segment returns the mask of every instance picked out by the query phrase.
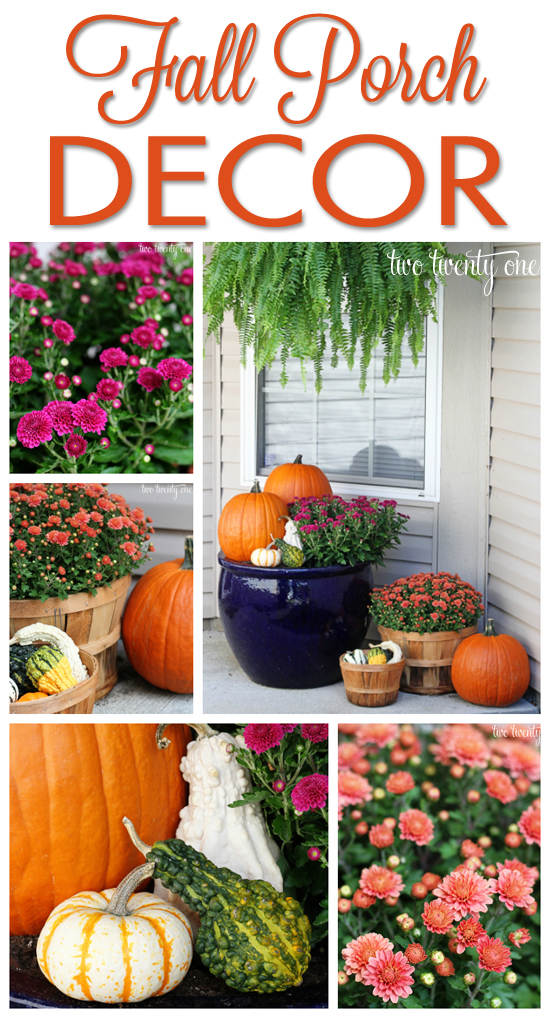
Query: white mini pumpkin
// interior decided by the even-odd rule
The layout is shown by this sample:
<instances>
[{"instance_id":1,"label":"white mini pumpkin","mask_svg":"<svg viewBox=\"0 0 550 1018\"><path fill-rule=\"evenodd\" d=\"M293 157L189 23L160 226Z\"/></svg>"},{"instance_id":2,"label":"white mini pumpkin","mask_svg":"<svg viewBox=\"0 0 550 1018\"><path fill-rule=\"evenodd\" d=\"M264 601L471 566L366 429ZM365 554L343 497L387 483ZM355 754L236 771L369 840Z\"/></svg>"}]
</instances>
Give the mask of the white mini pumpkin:
<instances>
[{"instance_id":1,"label":"white mini pumpkin","mask_svg":"<svg viewBox=\"0 0 550 1018\"><path fill-rule=\"evenodd\" d=\"M275 567L279 565L281 561L281 552L278 548L259 548L254 550L251 555L251 561L253 565L264 567Z\"/></svg>"},{"instance_id":2,"label":"white mini pumpkin","mask_svg":"<svg viewBox=\"0 0 550 1018\"><path fill-rule=\"evenodd\" d=\"M156 896L145 892L131 894L131 889L152 873L155 864L148 863L133 870L118 887L100 892L83 892L68 899L52 911L38 939L37 950L38 963L45 977L68 997L112 1004L135 1003L156 995L163 995L179 984L187 973L193 955L193 936L188 920L179 910Z\"/></svg>"}]
</instances>

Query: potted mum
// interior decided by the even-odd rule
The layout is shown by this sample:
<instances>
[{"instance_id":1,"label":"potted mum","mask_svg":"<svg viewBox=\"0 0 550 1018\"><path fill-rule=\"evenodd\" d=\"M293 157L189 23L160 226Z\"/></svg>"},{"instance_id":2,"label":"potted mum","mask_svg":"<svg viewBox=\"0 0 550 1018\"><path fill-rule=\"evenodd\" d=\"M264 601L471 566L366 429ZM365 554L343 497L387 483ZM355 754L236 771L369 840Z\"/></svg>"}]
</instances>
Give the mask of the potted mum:
<instances>
[{"instance_id":1,"label":"potted mum","mask_svg":"<svg viewBox=\"0 0 550 1018\"><path fill-rule=\"evenodd\" d=\"M372 599L372 608L383 640L391 640L400 646L406 660L400 687L415 694L436 695L454 691L451 679L452 658L459 644L477 631L477 622L483 611L482 594L457 575L441 572L416 574L396 581L388 586L375 590Z\"/></svg>"},{"instance_id":2,"label":"potted mum","mask_svg":"<svg viewBox=\"0 0 550 1018\"><path fill-rule=\"evenodd\" d=\"M79 648L96 656L99 666L97 699L105 696L116 683L116 646L120 633L120 622L132 574L155 550L149 541L153 533L152 522L139 508L131 509L122 495L109 493L105 485L93 483L61 484L10 484L10 638L23 627L37 623L57 626L67 632Z\"/></svg>"},{"instance_id":3,"label":"potted mum","mask_svg":"<svg viewBox=\"0 0 550 1018\"><path fill-rule=\"evenodd\" d=\"M373 565L381 564L387 550L396 546L408 518L397 511L395 502L361 497L347 501L336 495L306 496L291 501L287 509L278 496L258 490L248 495L239 495L223 509L219 532L222 547L219 592L220 615L228 642L244 671L255 683L280 688L315 688L341 681L339 657L352 647L360 647L368 627ZM272 533L284 557L275 567L254 565L254 541L268 542ZM252 529L251 547L241 540L250 520L243 513L252 512L264 521L258 529Z\"/></svg>"}]
</instances>

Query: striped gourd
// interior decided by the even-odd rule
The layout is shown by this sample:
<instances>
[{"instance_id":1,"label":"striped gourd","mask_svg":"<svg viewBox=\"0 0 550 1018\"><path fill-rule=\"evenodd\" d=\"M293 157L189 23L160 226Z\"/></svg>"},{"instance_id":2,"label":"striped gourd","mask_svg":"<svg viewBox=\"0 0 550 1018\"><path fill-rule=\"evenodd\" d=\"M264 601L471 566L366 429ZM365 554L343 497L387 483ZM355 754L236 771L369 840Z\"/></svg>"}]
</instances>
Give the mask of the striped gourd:
<instances>
[{"instance_id":1,"label":"striped gourd","mask_svg":"<svg viewBox=\"0 0 550 1018\"><path fill-rule=\"evenodd\" d=\"M278 892L267 881L243 879L230 869L217 867L202 854L178 839L157 842L151 847L144 845L136 835L131 823L125 819L125 823L135 843L150 861L155 861L155 877L200 914L201 922L195 948L202 961L213 974L222 978L227 985L242 992L254 991L264 993L283 990L300 984L310 960L310 922L297 901Z\"/></svg>"}]
</instances>

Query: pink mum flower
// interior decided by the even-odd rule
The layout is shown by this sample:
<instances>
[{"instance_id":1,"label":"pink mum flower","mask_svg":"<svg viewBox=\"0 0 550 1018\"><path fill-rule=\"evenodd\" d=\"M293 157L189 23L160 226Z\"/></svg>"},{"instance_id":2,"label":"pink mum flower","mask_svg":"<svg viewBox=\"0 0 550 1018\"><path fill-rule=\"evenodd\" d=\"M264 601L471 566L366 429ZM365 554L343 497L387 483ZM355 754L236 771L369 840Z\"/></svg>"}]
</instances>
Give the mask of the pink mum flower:
<instances>
[{"instance_id":1,"label":"pink mum flower","mask_svg":"<svg viewBox=\"0 0 550 1018\"><path fill-rule=\"evenodd\" d=\"M138 288L137 295L139 296L144 300L148 300L152 299L157 296L158 292L157 288L153 286L149 285L144 285Z\"/></svg>"},{"instance_id":2,"label":"pink mum flower","mask_svg":"<svg viewBox=\"0 0 550 1018\"><path fill-rule=\"evenodd\" d=\"M442 902L435 900L425 903L422 915L422 919L425 926L429 931L439 934L445 934L451 927L454 920L454 911L446 902Z\"/></svg>"},{"instance_id":3,"label":"pink mum flower","mask_svg":"<svg viewBox=\"0 0 550 1018\"><path fill-rule=\"evenodd\" d=\"M518 825L519 829L524 836L527 843L529 844L536 843L540 848L541 840L541 814L540 807L532 803L521 815Z\"/></svg>"},{"instance_id":4,"label":"pink mum flower","mask_svg":"<svg viewBox=\"0 0 550 1018\"><path fill-rule=\"evenodd\" d=\"M65 345L69 345L76 337L76 334L73 328L66 321L60 320L54 320L52 327L54 333Z\"/></svg>"},{"instance_id":5,"label":"pink mum flower","mask_svg":"<svg viewBox=\"0 0 550 1018\"><path fill-rule=\"evenodd\" d=\"M151 367L142 367L138 373L137 378L137 383L143 387L149 392L151 392L161 387L164 383L164 379L160 372Z\"/></svg>"},{"instance_id":6,"label":"pink mum flower","mask_svg":"<svg viewBox=\"0 0 550 1018\"><path fill-rule=\"evenodd\" d=\"M75 425L79 427L86 433L93 432L99 434L105 429L108 420L106 411L96 403L86 399L83 399L74 404L73 413Z\"/></svg>"},{"instance_id":7,"label":"pink mum flower","mask_svg":"<svg viewBox=\"0 0 550 1018\"><path fill-rule=\"evenodd\" d=\"M468 724L453 724L445 726L440 732L434 734L439 745L433 750L435 758L445 765L449 765L452 759L456 759L462 766L485 768L488 763L490 755L489 745L482 732Z\"/></svg>"},{"instance_id":8,"label":"pink mum flower","mask_svg":"<svg viewBox=\"0 0 550 1018\"><path fill-rule=\"evenodd\" d=\"M386 788L389 792L400 796L415 787L415 783L410 773L405 771L396 771L389 776L386 782Z\"/></svg>"},{"instance_id":9,"label":"pink mum flower","mask_svg":"<svg viewBox=\"0 0 550 1018\"><path fill-rule=\"evenodd\" d=\"M29 362L24 358L17 356L11 356L9 363L9 376L10 382L15 382L21 384L25 383L32 376L32 368Z\"/></svg>"},{"instance_id":10,"label":"pink mum flower","mask_svg":"<svg viewBox=\"0 0 550 1018\"><path fill-rule=\"evenodd\" d=\"M375 957L376 953L383 949L393 949L394 944L377 933L368 933L348 943L342 951L342 956L345 962L344 969L348 976L354 975L357 982L362 981L362 973L371 958Z\"/></svg>"},{"instance_id":11,"label":"pink mum flower","mask_svg":"<svg viewBox=\"0 0 550 1018\"><path fill-rule=\"evenodd\" d=\"M531 891L535 883L539 878L539 870L535 867L529 867L518 859L506 859L504 863L497 862L497 868L499 872L505 869L508 870L515 870L521 873L525 878L529 885Z\"/></svg>"},{"instance_id":12,"label":"pink mum flower","mask_svg":"<svg viewBox=\"0 0 550 1018\"><path fill-rule=\"evenodd\" d=\"M487 785L487 794L491 797L498 799L501 803L506 804L515 800L518 794L513 784L509 775L502 771L496 770L484 771L483 777Z\"/></svg>"},{"instance_id":13,"label":"pink mum flower","mask_svg":"<svg viewBox=\"0 0 550 1018\"><path fill-rule=\"evenodd\" d=\"M72 433L75 426L73 415L73 408L74 404L70 401L55 400L48 403L44 409L45 409L51 418L54 429L59 436Z\"/></svg>"},{"instance_id":14,"label":"pink mum flower","mask_svg":"<svg viewBox=\"0 0 550 1018\"><path fill-rule=\"evenodd\" d=\"M479 957L479 967L488 971L500 973L504 971L511 963L511 956L510 949L498 938L492 938L485 936L479 940L476 946Z\"/></svg>"},{"instance_id":15,"label":"pink mum flower","mask_svg":"<svg viewBox=\"0 0 550 1018\"><path fill-rule=\"evenodd\" d=\"M112 347L106 349L100 353L99 358L103 370L106 371L114 367L122 366L126 366L128 360L128 356L122 348Z\"/></svg>"},{"instance_id":16,"label":"pink mum flower","mask_svg":"<svg viewBox=\"0 0 550 1018\"><path fill-rule=\"evenodd\" d=\"M488 905L492 904L491 889L491 884L476 872L466 868L460 868L447 875L434 890L434 895L447 903L453 911L455 920L460 920L470 913L486 912Z\"/></svg>"},{"instance_id":17,"label":"pink mum flower","mask_svg":"<svg viewBox=\"0 0 550 1018\"><path fill-rule=\"evenodd\" d=\"M39 294L39 289L33 285L22 282L18 282L12 289L12 293L16 296L22 299L31 301L37 298Z\"/></svg>"},{"instance_id":18,"label":"pink mum flower","mask_svg":"<svg viewBox=\"0 0 550 1018\"><path fill-rule=\"evenodd\" d=\"M459 923L456 934L456 952L459 954L463 953L469 947L475 947L481 938L485 936L485 930L475 916L466 918Z\"/></svg>"},{"instance_id":19,"label":"pink mum flower","mask_svg":"<svg viewBox=\"0 0 550 1018\"><path fill-rule=\"evenodd\" d=\"M328 776L318 773L306 776L298 781L291 793L291 798L296 810L300 812L305 812L311 809L321 808L326 805L328 793Z\"/></svg>"},{"instance_id":20,"label":"pink mum flower","mask_svg":"<svg viewBox=\"0 0 550 1018\"><path fill-rule=\"evenodd\" d=\"M123 383L119 381L110 378L106 378L101 380L97 383L96 390L97 396L101 399L109 402L116 398L123 387Z\"/></svg>"},{"instance_id":21,"label":"pink mum flower","mask_svg":"<svg viewBox=\"0 0 550 1018\"><path fill-rule=\"evenodd\" d=\"M415 983L410 974L414 971L413 966L409 965L401 951L394 955L390 949L378 951L369 961L361 980L366 985L373 986L373 995L381 997L384 1002L390 1001L395 1004L402 998L408 997L412 993L411 986Z\"/></svg>"},{"instance_id":22,"label":"pink mum flower","mask_svg":"<svg viewBox=\"0 0 550 1018\"><path fill-rule=\"evenodd\" d=\"M183 359L177 358L165 358L158 363L157 368L166 379L172 379L183 380L191 375L193 371L192 366Z\"/></svg>"},{"instance_id":23,"label":"pink mum flower","mask_svg":"<svg viewBox=\"0 0 550 1018\"><path fill-rule=\"evenodd\" d=\"M64 449L70 457L78 458L83 455L86 451L88 443L81 435L73 434L64 445Z\"/></svg>"},{"instance_id":24,"label":"pink mum flower","mask_svg":"<svg viewBox=\"0 0 550 1018\"><path fill-rule=\"evenodd\" d=\"M386 824L383 823L372 826L369 831L369 840L372 845L378 848L384 848L388 847L394 843L394 839L393 830Z\"/></svg>"},{"instance_id":25,"label":"pink mum flower","mask_svg":"<svg viewBox=\"0 0 550 1018\"><path fill-rule=\"evenodd\" d=\"M313 743L325 741L328 739L328 724L302 724L301 729L301 734L303 738Z\"/></svg>"},{"instance_id":26,"label":"pink mum flower","mask_svg":"<svg viewBox=\"0 0 550 1018\"><path fill-rule=\"evenodd\" d=\"M533 904L535 900L530 894L531 886L527 877L518 870L512 869L501 869L497 879L490 879L492 893L498 894L499 900L503 902L510 911L515 907L519 907L523 908Z\"/></svg>"},{"instance_id":27,"label":"pink mum flower","mask_svg":"<svg viewBox=\"0 0 550 1018\"><path fill-rule=\"evenodd\" d=\"M532 781L538 781L540 778L540 754L536 748L520 741L513 741L508 745L506 740L501 740L503 745L499 744L498 752L503 759L503 766L509 769L512 778L516 778L523 774Z\"/></svg>"},{"instance_id":28,"label":"pink mum flower","mask_svg":"<svg viewBox=\"0 0 550 1018\"><path fill-rule=\"evenodd\" d=\"M146 325L135 328L130 335L133 343L145 349L151 345L155 337L155 329Z\"/></svg>"},{"instance_id":29,"label":"pink mum flower","mask_svg":"<svg viewBox=\"0 0 550 1018\"><path fill-rule=\"evenodd\" d=\"M430 818L423 811L416 809L411 809L400 814L399 819L399 828L402 840L410 840L414 842L418 845L423 845L427 844L432 840L434 831L434 825Z\"/></svg>"},{"instance_id":30,"label":"pink mum flower","mask_svg":"<svg viewBox=\"0 0 550 1018\"><path fill-rule=\"evenodd\" d=\"M279 745L283 738L284 733L281 725L247 725L244 731L244 740L246 745L256 753L265 753L265 751Z\"/></svg>"},{"instance_id":31,"label":"pink mum flower","mask_svg":"<svg viewBox=\"0 0 550 1018\"><path fill-rule=\"evenodd\" d=\"M52 421L50 415L44 410L34 410L22 416L17 427L17 437L23 446L27 448L35 448L44 443L52 440Z\"/></svg>"},{"instance_id":32,"label":"pink mum flower","mask_svg":"<svg viewBox=\"0 0 550 1018\"><path fill-rule=\"evenodd\" d=\"M399 728L397 724L376 724L363 724L357 725L355 736L358 745L363 745L372 744L377 746L383 748L391 741L397 738L399 733Z\"/></svg>"},{"instance_id":33,"label":"pink mum flower","mask_svg":"<svg viewBox=\"0 0 550 1018\"><path fill-rule=\"evenodd\" d=\"M338 776L338 791L339 805L343 806L361 804L370 801L372 798L373 789L367 779L351 771L341 771Z\"/></svg>"},{"instance_id":34,"label":"pink mum flower","mask_svg":"<svg viewBox=\"0 0 550 1018\"><path fill-rule=\"evenodd\" d=\"M404 888L403 880L399 874L385 867L374 864L362 870L359 883L362 890L369 895L381 899L388 897L397 897Z\"/></svg>"},{"instance_id":35,"label":"pink mum flower","mask_svg":"<svg viewBox=\"0 0 550 1018\"><path fill-rule=\"evenodd\" d=\"M347 741L342 743L338 746L338 770L347 770L364 758L364 750L357 746L352 742Z\"/></svg>"},{"instance_id":36,"label":"pink mum flower","mask_svg":"<svg viewBox=\"0 0 550 1018\"><path fill-rule=\"evenodd\" d=\"M514 946L519 947L524 944L530 941L531 936L527 928L519 928L518 930L514 931L509 934L508 938Z\"/></svg>"}]
</instances>

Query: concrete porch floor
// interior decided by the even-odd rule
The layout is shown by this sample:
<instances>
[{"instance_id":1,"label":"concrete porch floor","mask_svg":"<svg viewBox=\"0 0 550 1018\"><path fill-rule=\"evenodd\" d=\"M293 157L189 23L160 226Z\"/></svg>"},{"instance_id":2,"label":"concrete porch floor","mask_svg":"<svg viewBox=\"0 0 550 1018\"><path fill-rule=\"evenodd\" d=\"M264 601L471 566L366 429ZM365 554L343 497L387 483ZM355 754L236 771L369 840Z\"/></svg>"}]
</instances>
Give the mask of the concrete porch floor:
<instances>
[{"instance_id":1,"label":"concrete porch floor","mask_svg":"<svg viewBox=\"0 0 550 1018\"><path fill-rule=\"evenodd\" d=\"M375 709L358 707L347 700L343 682L317 689L294 690L265 687L252 682L241 669L229 647L222 631L210 629L204 631L203 686L203 712L221 714L263 714L267 715L288 714L328 714L387 715L404 714L439 715L450 714L455 716L496 714L500 715L539 714L539 709L524 698L507 708L495 709L467 703L456 694L423 697L401 691L394 705Z\"/></svg>"},{"instance_id":2,"label":"concrete porch floor","mask_svg":"<svg viewBox=\"0 0 550 1018\"><path fill-rule=\"evenodd\" d=\"M191 714L193 710L193 694L179 694L155 687L140 676L132 667L128 660L121 639L117 648L117 660L118 680L116 685L105 697L94 704L93 714L178 714Z\"/></svg>"}]
</instances>

